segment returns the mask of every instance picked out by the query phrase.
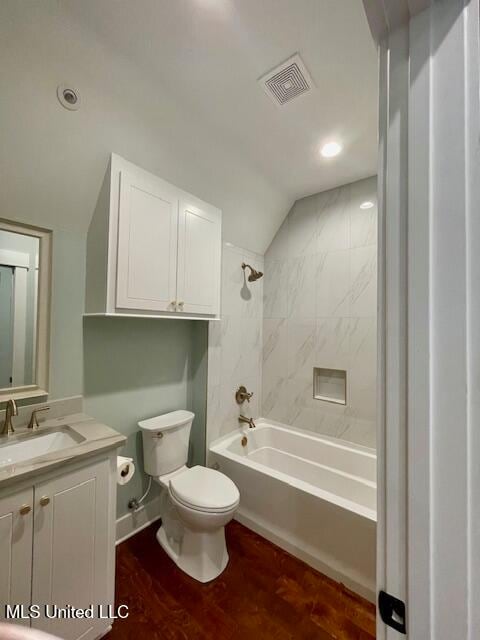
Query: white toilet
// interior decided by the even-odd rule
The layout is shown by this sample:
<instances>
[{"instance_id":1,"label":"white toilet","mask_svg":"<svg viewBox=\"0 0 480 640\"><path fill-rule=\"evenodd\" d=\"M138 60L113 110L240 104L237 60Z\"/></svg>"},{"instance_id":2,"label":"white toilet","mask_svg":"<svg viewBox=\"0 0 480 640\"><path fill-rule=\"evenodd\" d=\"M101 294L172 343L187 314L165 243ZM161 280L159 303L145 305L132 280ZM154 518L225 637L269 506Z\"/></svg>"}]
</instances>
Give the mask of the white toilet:
<instances>
[{"instance_id":1,"label":"white toilet","mask_svg":"<svg viewBox=\"0 0 480 640\"><path fill-rule=\"evenodd\" d=\"M173 561L186 573L200 582L208 582L221 574L228 562L224 530L225 525L231 520L239 504L240 494L235 484L226 476L218 471L201 466L187 467L189 437L194 414L188 411L180 410L139 422L139 426L142 430L145 472L168 491L168 499L162 517L162 525L157 533L157 540Z\"/></svg>"}]
</instances>

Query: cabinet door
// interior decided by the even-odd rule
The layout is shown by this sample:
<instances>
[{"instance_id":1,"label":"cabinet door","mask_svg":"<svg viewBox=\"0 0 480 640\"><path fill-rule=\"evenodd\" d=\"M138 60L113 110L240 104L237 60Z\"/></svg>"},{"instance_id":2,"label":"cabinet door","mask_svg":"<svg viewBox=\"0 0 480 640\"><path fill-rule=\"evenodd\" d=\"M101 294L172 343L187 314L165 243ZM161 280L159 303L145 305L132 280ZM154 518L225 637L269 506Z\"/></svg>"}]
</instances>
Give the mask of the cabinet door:
<instances>
[{"instance_id":1,"label":"cabinet door","mask_svg":"<svg viewBox=\"0 0 480 640\"><path fill-rule=\"evenodd\" d=\"M179 226L179 254L177 286L177 309L181 312L214 315L219 313L221 270L221 214L219 210L205 206L201 207L182 199L180 203Z\"/></svg>"},{"instance_id":2,"label":"cabinet door","mask_svg":"<svg viewBox=\"0 0 480 640\"><path fill-rule=\"evenodd\" d=\"M110 554L114 553L113 527L109 521L109 461L103 461L34 486L35 515L34 520L32 600L36 603L56 604L59 608L68 605L84 608L94 604L95 619L51 619L46 616L32 620L32 627L48 632L65 640L85 640L96 637L108 623L97 618L96 604L110 604L111 592L108 581L113 581L112 562Z\"/></svg>"},{"instance_id":3,"label":"cabinet door","mask_svg":"<svg viewBox=\"0 0 480 640\"><path fill-rule=\"evenodd\" d=\"M32 551L33 494L33 489L28 489L0 499L0 619L5 617L4 604L24 605L26 614L31 601ZM16 619L15 623L29 625L29 620Z\"/></svg>"},{"instance_id":4,"label":"cabinet door","mask_svg":"<svg viewBox=\"0 0 480 640\"><path fill-rule=\"evenodd\" d=\"M175 311L176 289L178 211L178 200L174 191L161 181L147 175L142 177L122 171L120 175L120 190L118 233L117 288L116 308L158 311Z\"/></svg>"}]
</instances>

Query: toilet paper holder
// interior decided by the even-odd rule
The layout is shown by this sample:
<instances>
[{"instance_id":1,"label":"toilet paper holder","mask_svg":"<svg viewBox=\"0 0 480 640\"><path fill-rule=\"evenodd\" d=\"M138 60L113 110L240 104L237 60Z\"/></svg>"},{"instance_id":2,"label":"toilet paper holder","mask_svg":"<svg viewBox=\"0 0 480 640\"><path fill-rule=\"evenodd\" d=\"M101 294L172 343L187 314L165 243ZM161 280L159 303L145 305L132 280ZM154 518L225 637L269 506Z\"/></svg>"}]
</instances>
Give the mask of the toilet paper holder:
<instances>
[{"instance_id":1,"label":"toilet paper holder","mask_svg":"<svg viewBox=\"0 0 480 640\"><path fill-rule=\"evenodd\" d=\"M133 459L128 457L121 456L117 456L117 482L120 486L129 483L135 472L135 465Z\"/></svg>"},{"instance_id":2,"label":"toilet paper holder","mask_svg":"<svg viewBox=\"0 0 480 640\"><path fill-rule=\"evenodd\" d=\"M130 464L128 464L123 468L121 469L120 474L122 477L126 477L129 474L130 470Z\"/></svg>"}]
</instances>

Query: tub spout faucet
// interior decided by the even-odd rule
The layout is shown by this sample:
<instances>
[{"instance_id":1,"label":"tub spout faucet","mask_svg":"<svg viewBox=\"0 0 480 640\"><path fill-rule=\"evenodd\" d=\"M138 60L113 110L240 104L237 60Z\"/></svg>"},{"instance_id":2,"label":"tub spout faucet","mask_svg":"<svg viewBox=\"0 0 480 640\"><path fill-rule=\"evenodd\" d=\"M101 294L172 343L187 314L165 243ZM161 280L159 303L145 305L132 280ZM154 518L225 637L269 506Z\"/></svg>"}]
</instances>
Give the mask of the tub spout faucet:
<instances>
[{"instance_id":1,"label":"tub spout faucet","mask_svg":"<svg viewBox=\"0 0 480 640\"><path fill-rule=\"evenodd\" d=\"M240 423L244 423L249 425L249 428L255 428L256 426L255 422L254 422L253 418L248 418L242 415L239 416L239 421Z\"/></svg>"},{"instance_id":2,"label":"tub spout faucet","mask_svg":"<svg viewBox=\"0 0 480 640\"><path fill-rule=\"evenodd\" d=\"M9 435L14 433L14 430L12 422L12 416L18 416L18 410L15 401L11 399L7 401L5 413L5 418L2 429L0 431L0 435Z\"/></svg>"}]
</instances>

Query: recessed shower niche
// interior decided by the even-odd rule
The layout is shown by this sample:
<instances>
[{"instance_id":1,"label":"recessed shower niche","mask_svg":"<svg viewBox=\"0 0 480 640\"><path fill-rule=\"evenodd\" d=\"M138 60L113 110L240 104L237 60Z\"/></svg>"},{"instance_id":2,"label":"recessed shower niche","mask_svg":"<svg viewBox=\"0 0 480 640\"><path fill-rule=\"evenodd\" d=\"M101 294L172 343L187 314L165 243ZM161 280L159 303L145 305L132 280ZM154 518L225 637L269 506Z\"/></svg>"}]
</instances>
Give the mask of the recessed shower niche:
<instances>
[{"instance_id":1,"label":"recessed shower niche","mask_svg":"<svg viewBox=\"0 0 480 640\"><path fill-rule=\"evenodd\" d=\"M344 370L315 367L313 371L313 391L314 399L320 400L337 404L346 405L346 382L347 372Z\"/></svg>"}]
</instances>

